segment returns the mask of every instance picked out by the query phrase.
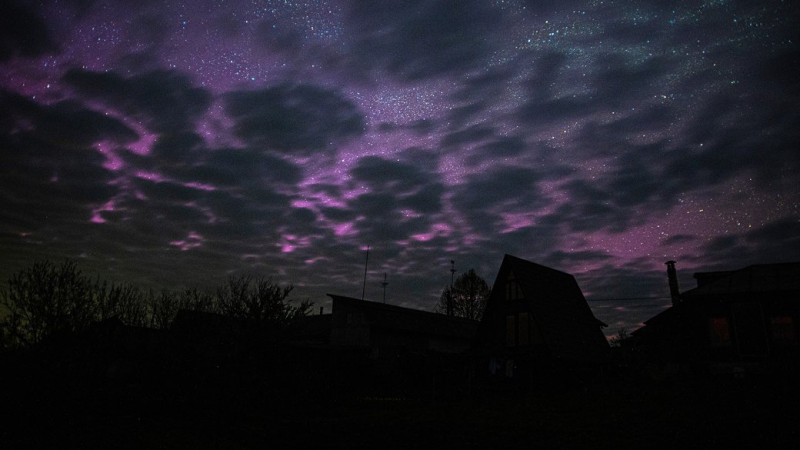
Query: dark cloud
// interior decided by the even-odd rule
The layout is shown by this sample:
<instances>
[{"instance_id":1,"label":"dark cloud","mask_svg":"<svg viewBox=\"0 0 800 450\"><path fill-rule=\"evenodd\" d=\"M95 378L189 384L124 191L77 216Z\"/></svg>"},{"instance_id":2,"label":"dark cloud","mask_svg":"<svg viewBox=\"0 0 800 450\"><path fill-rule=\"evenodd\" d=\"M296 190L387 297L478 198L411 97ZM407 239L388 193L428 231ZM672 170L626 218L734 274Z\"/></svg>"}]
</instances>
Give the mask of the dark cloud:
<instances>
[{"instance_id":1,"label":"dark cloud","mask_svg":"<svg viewBox=\"0 0 800 450\"><path fill-rule=\"evenodd\" d=\"M467 71L480 66L491 51L490 43L492 34L498 30L501 20L498 10L481 1L465 1L454 3L425 0L384 3L359 2L351 9L348 19L349 29L358 36L352 43L352 54L357 56L359 65L373 69L381 69L407 80L416 80L444 75L449 73Z\"/></svg>"},{"instance_id":2,"label":"dark cloud","mask_svg":"<svg viewBox=\"0 0 800 450\"><path fill-rule=\"evenodd\" d=\"M436 122L431 119L419 119L407 124L401 124L385 122L378 124L377 131L383 133L388 133L403 130L409 130L417 135L422 136L431 134L436 129Z\"/></svg>"},{"instance_id":3,"label":"dark cloud","mask_svg":"<svg viewBox=\"0 0 800 450\"><path fill-rule=\"evenodd\" d=\"M266 20L258 23L254 35L256 43L267 48L268 50L273 51L287 53L299 51L303 46L303 37L300 32L284 23L276 25L274 20Z\"/></svg>"},{"instance_id":4,"label":"dark cloud","mask_svg":"<svg viewBox=\"0 0 800 450\"><path fill-rule=\"evenodd\" d=\"M3 206L1 214L3 224L12 228L15 233L23 233L41 229L52 224L67 228L77 226L88 221L92 214L92 209L108 200L118 191L118 187L111 185L113 174L103 167L104 158L93 149L70 147L60 147L25 136L5 136L0 139L0 193L0 202Z\"/></svg>"},{"instance_id":5,"label":"dark cloud","mask_svg":"<svg viewBox=\"0 0 800 450\"><path fill-rule=\"evenodd\" d=\"M488 162L495 161L499 159L515 158L521 155L529 148L521 136L511 136L509 137L498 137L490 141L483 144L477 148L476 152L465 159L466 163L471 166L476 166L484 162Z\"/></svg>"},{"instance_id":6,"label":"dark cloud","mask_svg":"<svg viewBox=\"0 0 800 450\"><path fill-rule=\"evenodd\" d=\"M196 133L192 131L179 131L174 133L166 133L162 134L156 139L151 147L151 157L160 159L167 163L183 162L184 163L196 161L198 157L197 153L204 145L204 140Z\"/></svg>"},{"instance_id":7,"label":"dark cloud","mask_svg":"<svg viewBox=\"0 0 800 450\"><path fill-rule=\"evenodd\" d=\"M62 101L50 105L42 104L16 94L4 91L0 95L0 109L4 110L0 123L0 189L3 193L3 213L7 220L15 222L22 232L39 229L53 223L75 225L90 220L93 209L104 203L116 194L119 188L111 183L115 175L105 167L106 157L92 147L99 142L123 143L138 139L137 134L118 121L73 101Z\"/></svg>"},{"instance_id":8,"label":"dark cloud","mask_svg":"<svg viewBox=\"0 0 800 450\"><path fill-rule=\"evenodd\" d=\"M470 175L464 183L452 189L452 203L458 212L466 218L470 226L479 234L489 233L494 234L506 228L503 222L502 214L522 213L540 208L548 204L549 200L542 196L538 184L542 177L538 172L524 167L502 166L496 166L486 172Z\"/></svg>"},{"instance_id":9,"label":"dark cloud","mask_svg":"<svg viewBox=\"0 0 800 450\"><path fill-rule=\"evenodd\" d=\"M428 232L435 216L442 210L441 197L444 191L443 186L435 173L425 171L414 165L401 162L391 161L376 157L363 157L351 171L354 183L359 186L367 186L369 192L358 196L347 203L349 212L326 210L326 217L355 220L355 226L360 235L376 243L380 242L387 243L408 240L412 235Z\"/></svg>"},{"instance_id":10,"label":"dark cloud","mask_svg":"<svg viewBox=\"0 0 800 450\"><path fill-rule=\"evenodd\" d=\"M225 97L225 109L234 121L234 131L238 137L250 144L286 152L292 152L323 149L330 146L333 142L362 135L365 131L365 119L355 104L338 93L321 87L307 84L292 85L284 84L257 91L239 91L227 93Z\"/></svg>"},{"instance_id":11,"label":"dark cloud","mask_svg":"<svg viewBox=\"0 0 800 450\"><path fill-rule=\"evenodd\" d=\"M158 133L189 129L197 118L206 112L211 103L211 93L205 89L194 86L187 76L173 71L160 70L125 78L113 72L93 72L80 69L71 69L61 79L81 95L93 100L101 102L112 108L117 109L134 118L143 121L150 130Z\"/></svg>"},{"instance_id":12,"label":"dark cloud","mask_svg":"<svg viewBox=\"0 0 800 450\"><path fill-rule=\"evenodd\" d=\"M4 1L0 8L0 62L5 62L14 57L36 57L44 54L57 52L59 47L55 41L49 29L38 13L27 5L18 4L15 0Z\"/></svg>"},{"instance_id":13,"label":"dark cloud","mask_svg":"<svg viewBox=\"0 0 800 450\"><path fill-rule=\"evenodd\" d=\"M388 199L381 197L366 197L353 206L360 211L366 207L371 209L365 211L369 213L377 213L378 209L370 208L373 204L380 208L390 208L409 209L425 214L436 213L441 210L441 196L444 189L435 172L426 172L416 166L400 162L390 161L377 157L364 157L359 160L357 165L351 170L351 174L356 182L366 184L371 192L392 197ZM380 199L388 201L381 206L377 204Z\"/></svg>"},{"instance_id":14,"label":"dark cloud","mask_svg":"<svg viewBox=\"0 0 800 450\"><path fill-rule=\"evenodd\" d=\"M494 137L494 129L491 127L480 125L475 125L448 134L443 137L441 143L442 147L446 148L451 147L459 148L459 147L481 142L482 141Z\"/></svg>"},{"instance_id":15,"label":"dark cloud","mask_svg":"<svg viewBox=\"0 0 800 450\"><path fill-rule=\"evenodd\" d=\"M127 143L138 139L138 134L118 120L96 111L87 108L81 104L73 101L64 101L49 105L43 105L15 93L6 91L0 91L0 106L3 110L3 116L0 120L0 132L14 135L21 133L35 135L35 139L66 147L78 147L87 146L102 141L109 141L117 143Z\"/></svg>"},{"instance_id":16,"label":"dark cloud","mask_svg":"<svg viewBox=\"0 0 800 450\"><path fill-rule=\"evenodd\" d=\"M741 233L724 235L713 239L697 254L703 256L694 256L691 261L701 260L715 269L732 269L739 268L744 260L749 264L784 262L796 261L800 252L800 220L795 216L776 220L761 227Z\"/></svg>"},{"instance_id":17,"label":"dark cloud","mask_svg":"<svg viewBox=\"0 0 800 450\"><path fill-rule=\"evenodd\" d=\"M664 246L678 245L693 242L697 240L697 236L685 234L678 234L670 236L662 241L661 245Z\"/></svg>"},{"instance_id":18,"label":"dark cloud","mask_svg":"<svg viewBox=\"0 0 800 450\"><path fill-rule=\"evenodd\" d=\"M541 259L542 263L555 268L560 267L577 267L589 265L594 265L597 263L606 263L612 260L613 256L603 251L589 250L568 252L561 250L557 250L546 255Z\"/></svg>"},{"instance_id":19,"label":"dark cloud","mask_svg":"<svg viewBox=\"0 0 800 450\"><path fill-rule=\"evenodd\" d=\"M275 156L266 154L262 151L249 147L244 148L229 148L209 150L204 156L203 164L193 169L191 174L199 181L219 186L277 186L295 185L302 180L302 167Z\"/></svg>"}]
</instances>

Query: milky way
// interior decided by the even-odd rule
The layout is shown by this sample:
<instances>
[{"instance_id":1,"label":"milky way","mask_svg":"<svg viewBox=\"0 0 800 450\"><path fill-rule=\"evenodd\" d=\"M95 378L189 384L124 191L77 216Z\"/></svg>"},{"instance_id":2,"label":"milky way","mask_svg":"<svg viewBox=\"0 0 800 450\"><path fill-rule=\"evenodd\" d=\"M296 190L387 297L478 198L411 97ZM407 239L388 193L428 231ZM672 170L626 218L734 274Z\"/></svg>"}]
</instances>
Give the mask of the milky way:
<instances>
[{"instance_id":1,"label":"milky way","mask_svg":"<svg viewBox=\"0 0 800 450\"><path fill-rule=\"evenodd\" d=\"M461 272L473 268L491 283L505 252L574 274L598 317L616 328L632 327L669 304L663 262L677 259L683 288L692 287L691 272L800 259L800 90L799 13L789 2L697 1L669 7L609 1L458 1L351 2L337 1L236 1L146 2L76 0L10 3L0 7L0 206L3 279L38 259L76 258L84 271L150 288L217 285L232 273L254 273L297 286L293 294L326 305L325 292L360 296L366 248L370 247L367 297L380 298L384 272L388 275L387 302L431 310L449 279L450 259Z\"/></svg>"}]
</instances>

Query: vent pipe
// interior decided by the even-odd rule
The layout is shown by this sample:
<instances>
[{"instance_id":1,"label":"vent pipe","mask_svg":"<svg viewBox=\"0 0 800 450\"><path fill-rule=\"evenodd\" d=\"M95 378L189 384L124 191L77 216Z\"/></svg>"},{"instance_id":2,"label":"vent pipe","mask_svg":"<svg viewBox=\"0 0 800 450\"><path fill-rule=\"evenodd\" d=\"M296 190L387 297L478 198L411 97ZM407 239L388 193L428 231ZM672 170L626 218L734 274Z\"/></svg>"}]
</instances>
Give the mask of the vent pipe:
<instances>
[{"instance_id":1,"label":"vent pipe","mask_svg":"<svg viewBox=\"0 0 800 450\"><path fill-rule=\"evenodd\" d=\"M677 305L681 301L678 281L677 274L675 266L676 262L671 260L665 263L667 266L667 271L670 293L671 298L673 306Z\"/></svg>"}]
</instances>

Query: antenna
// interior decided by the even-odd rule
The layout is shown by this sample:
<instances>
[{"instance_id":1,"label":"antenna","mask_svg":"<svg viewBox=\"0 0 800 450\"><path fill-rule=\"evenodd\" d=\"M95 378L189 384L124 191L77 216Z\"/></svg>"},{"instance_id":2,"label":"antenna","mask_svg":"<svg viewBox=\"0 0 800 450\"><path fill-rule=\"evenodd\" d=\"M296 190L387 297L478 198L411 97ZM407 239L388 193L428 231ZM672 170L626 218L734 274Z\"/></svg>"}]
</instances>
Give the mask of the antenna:
<instances>
[{"instance_id":1,"label":"antenna","mask_svg":"<svg viewBox=\"0 0 800 450\"><path fill-rule=\"evenodd\" d=\"M454 260L451 260L451 270L450 268L451 276L451 281L450 288L448 292L447 299L446 312L448 316L453 316L453 287L454 281L453 283L454 273L456 272L454 264L455 264Z\"/></svg>"},{"instance_id":2,"label":"antenna","mask_svg":"<svg viewBox=\"0 0 800 450\"><path fill-rule=\"evenodd\" d=\"M364 300L365 296L365 289L366 285L367 271L369 255L369 251L370 247L368 246L367 245L364 273L363 285L362 290L362 298L360 299Z\"/></svg>"},{"instance_id":3,"label":"antenna","mask_svg":"<svg viewBox=\"0 0 800 450\"><path fill-rule=\"evenodd\" d=\"M381 283L381 285L383 289L383 302L385 305L386 301L386 288L388 284L387 280L386 282L387 275L388 274L384 273L384 279Z\"/></svg>"}]
</instances>

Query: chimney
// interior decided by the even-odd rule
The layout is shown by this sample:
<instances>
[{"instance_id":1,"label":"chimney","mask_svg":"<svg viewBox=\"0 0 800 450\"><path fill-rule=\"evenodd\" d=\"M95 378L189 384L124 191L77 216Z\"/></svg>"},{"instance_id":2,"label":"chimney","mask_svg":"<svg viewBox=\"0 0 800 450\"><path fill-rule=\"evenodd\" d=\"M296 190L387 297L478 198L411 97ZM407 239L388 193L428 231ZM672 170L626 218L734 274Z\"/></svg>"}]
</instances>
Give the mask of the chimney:
<instances>
[{"instance_id":1,"label":"chimney","mask_svg":"<svg viewBox=\"0 0 800 450\"><path fill-rule=\"evenodd\" d=\"M681 301L680 296L679 286L675 266L675 261L670 260L665 263L667 266L667 271L670 293L672 301L673 306L677 305Z\"/></svg>"}]
</instances>

